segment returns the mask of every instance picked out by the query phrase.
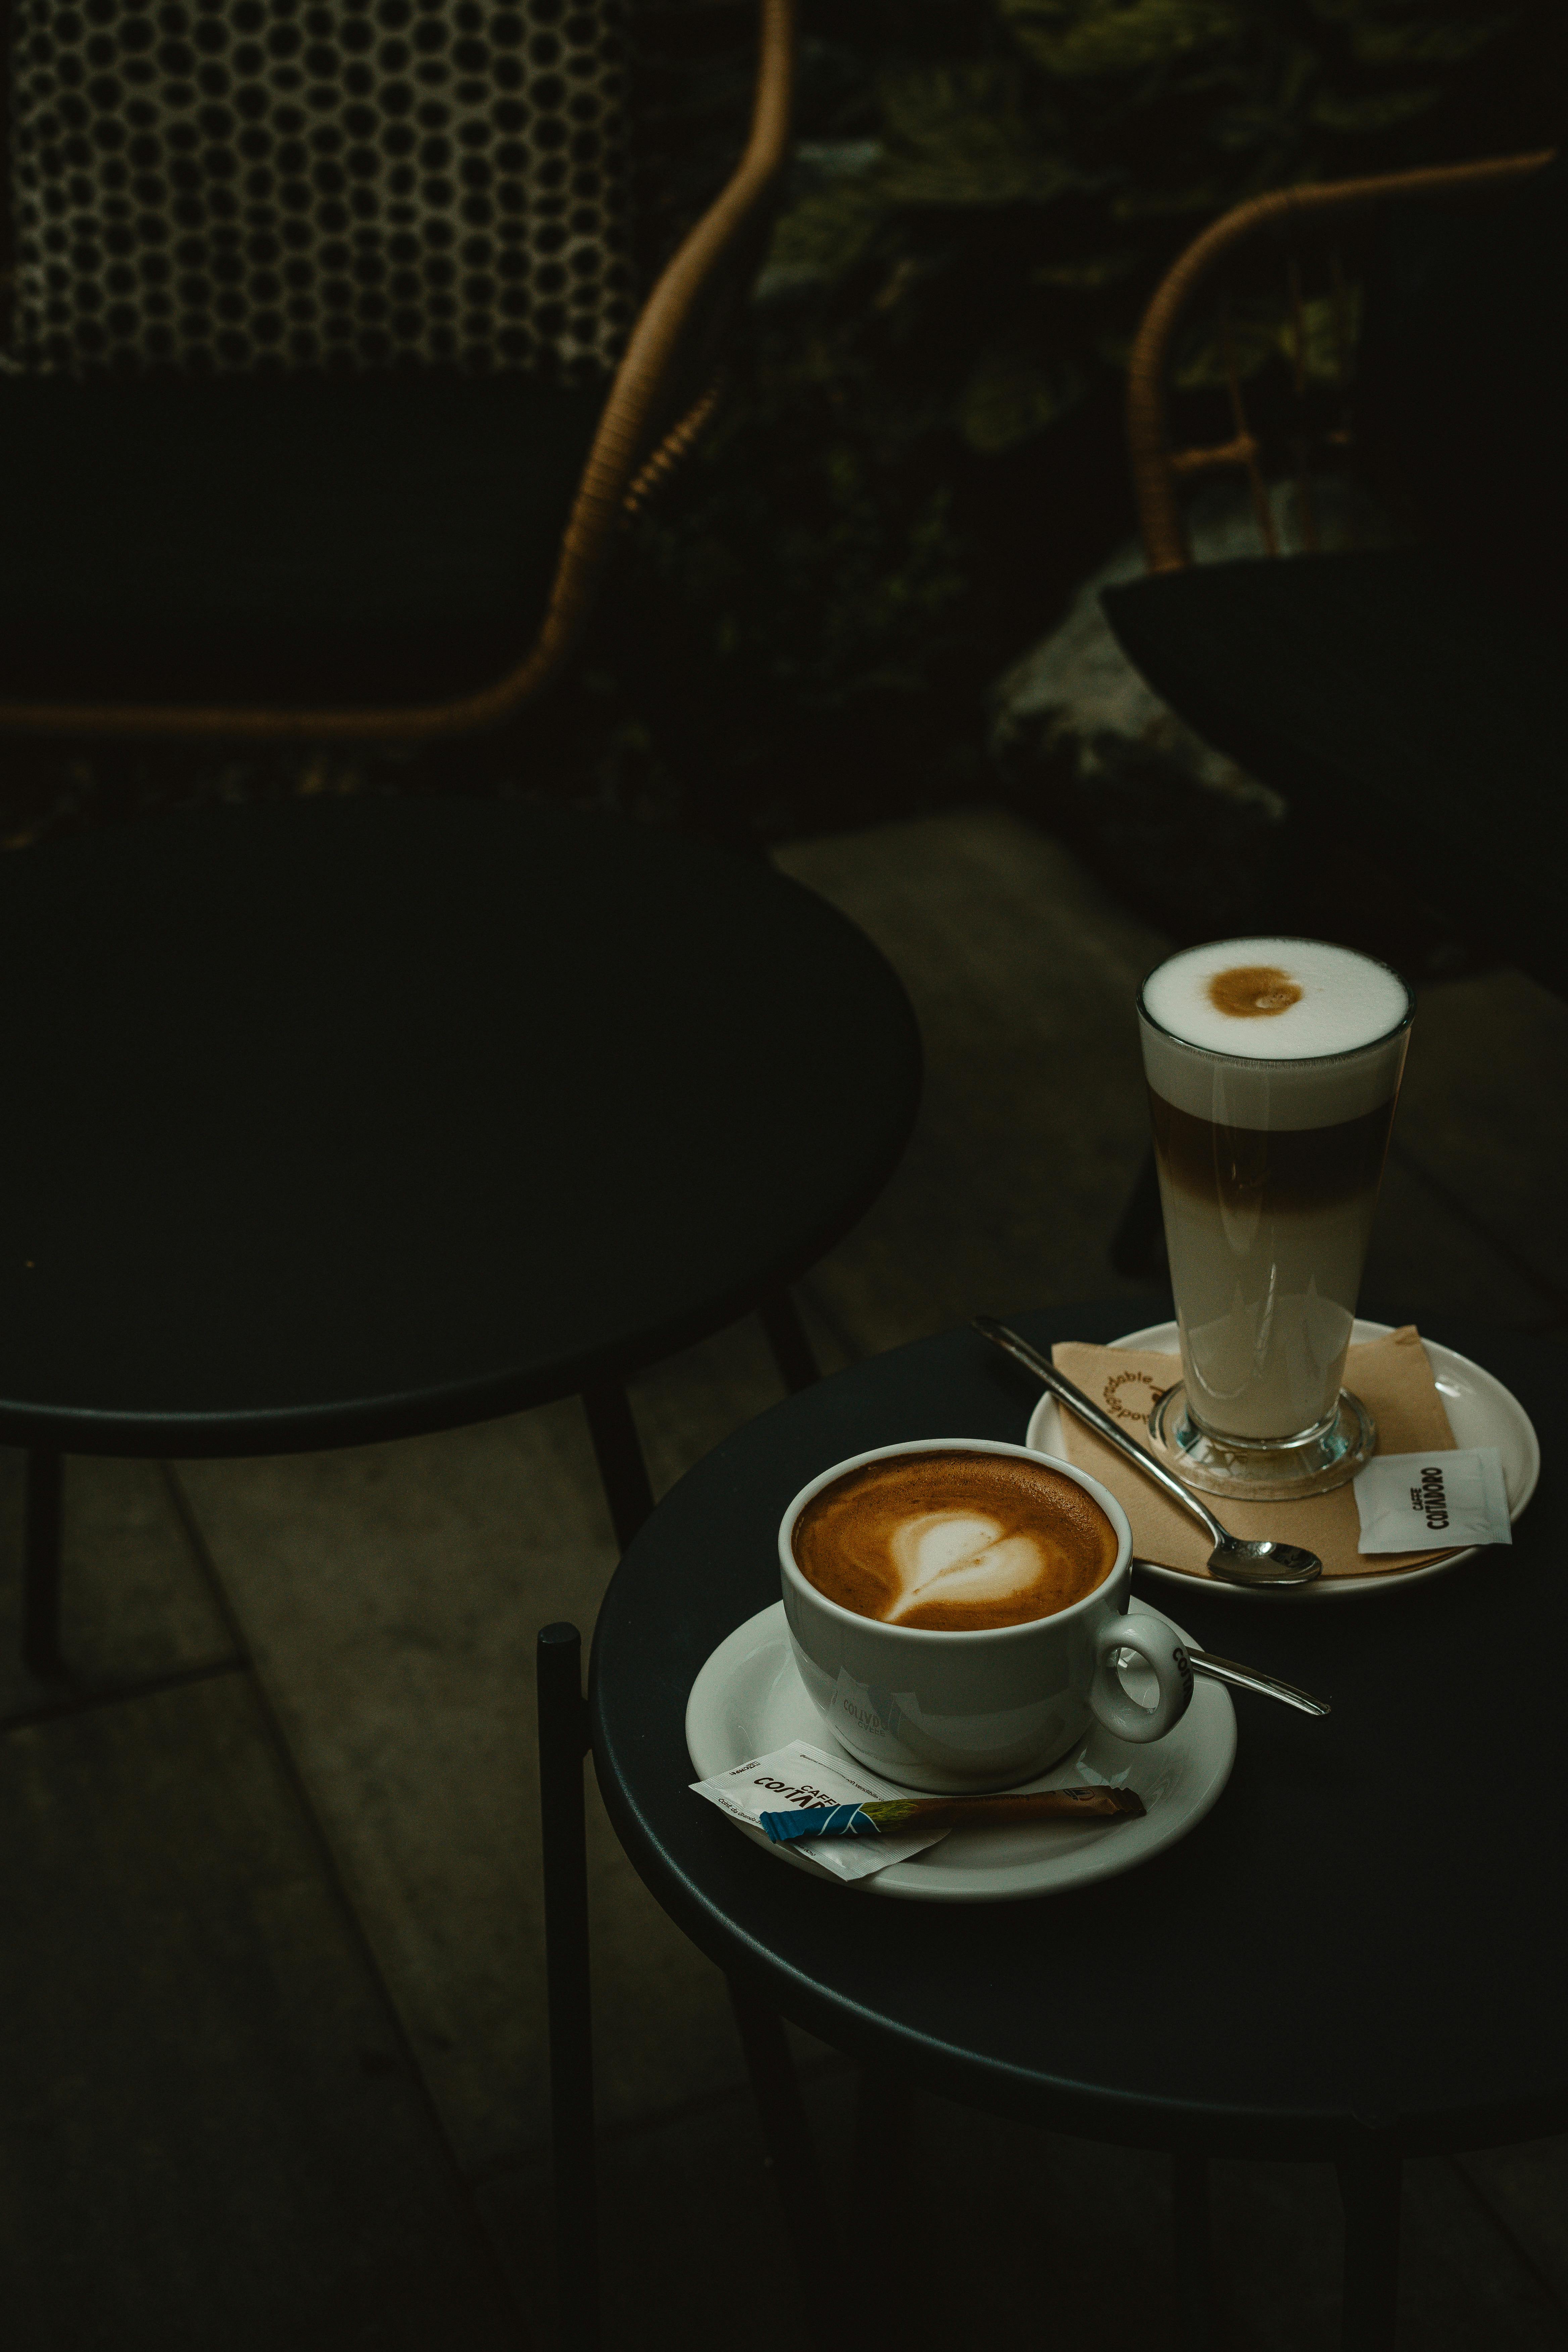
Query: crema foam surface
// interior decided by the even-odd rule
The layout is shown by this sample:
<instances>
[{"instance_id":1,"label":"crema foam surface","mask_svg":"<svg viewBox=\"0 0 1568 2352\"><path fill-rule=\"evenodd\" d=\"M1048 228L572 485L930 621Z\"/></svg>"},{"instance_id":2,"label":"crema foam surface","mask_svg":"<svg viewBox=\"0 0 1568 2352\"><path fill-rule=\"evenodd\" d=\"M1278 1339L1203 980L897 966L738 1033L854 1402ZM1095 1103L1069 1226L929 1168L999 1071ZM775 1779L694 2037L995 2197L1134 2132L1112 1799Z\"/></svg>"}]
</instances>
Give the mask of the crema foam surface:
<instances>
[{"instance_id":1,"label":"crema foam surface","mask_svg":"<svg viewBox=\"0 0 1568 2352\"><path fill-rule=\"evenodd\" d=\"M880 1458L835 1480L804 1507L792 1537L795 1560L809 1583L840 1607L890 1625L936 1632L983 1631L1027 1622L1074 1604L1102 1582L1115 1564L1118 1537L1108 1517L1085 1490L1044 1462L941 1448Z\"/></svg>"}]
</instances>

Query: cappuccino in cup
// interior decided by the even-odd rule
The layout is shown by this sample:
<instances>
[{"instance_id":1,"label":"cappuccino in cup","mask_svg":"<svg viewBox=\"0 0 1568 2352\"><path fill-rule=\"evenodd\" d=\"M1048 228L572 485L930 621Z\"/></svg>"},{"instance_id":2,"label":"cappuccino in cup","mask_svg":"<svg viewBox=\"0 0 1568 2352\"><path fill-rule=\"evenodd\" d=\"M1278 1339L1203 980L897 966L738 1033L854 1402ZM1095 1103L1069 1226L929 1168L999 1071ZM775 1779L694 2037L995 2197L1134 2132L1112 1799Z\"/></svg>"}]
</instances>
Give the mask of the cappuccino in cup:
<instances>
[{"instance_id":1,"label":"cappuccino in cup","mask_svg":"<svg viewBox=\"0 0 1568 2352\"><path fill-rule=\"evenodd\" d=\"M957 1632L1023 1623L1074 1604L1100 1584L1115 1562L1117 1532L1087 1491L1042 1463L955 1450L935 1450L882 1458L847 1474L818 1492L799 1516L794 1529L794 1555L807 1581L839 1606L883 1623Z\"/></svg>"},{"instance_id":2,"label":"cappuccino in cup","mask_svg":"<svg viewBox=\"0 0 1568 2352\"><path fill-rule=\"evenodd\" d=\"M1159 1617L1128 1615L1131 1538L1124 1512L1110 1493L1087 1474L1013 1445L977 1440L929 1440L880 1449L837 1465L806 1485L786 1511L778 1537L784 1606L796 1665L805 1688L839 1745L889 1780L921 1790L1004 1789L1048 1767L1078 1744L1096 1721L1129 1741L1160 1738L1183 1715L1192 1693L1191 1669L1175 1634ZM1121 1685L1118 1662L1130 1651L1154 1674L1158 1695L1152 1709L1138 1705Z\"/></svg>"},{"instance_id":3,"label":"cappuccino in cup","mask_svg":"<svg viewBox=\"0 0 1568 2352\"><path fill-rule=\"evenodd\" d=\"M1364 1414L1340 1387L1414 1009L1408 987L1387 967L1353 950L1320 942L1261 937L1211 944L1173 956L1147 978L1140 1002L1141 1031L1184 1381L1178 1408L1168 1401L1155 1414L1174 1467L1210 1492L1319 1492L1352 1475L1375 1439Z\"/></svg>"}]
</instances>

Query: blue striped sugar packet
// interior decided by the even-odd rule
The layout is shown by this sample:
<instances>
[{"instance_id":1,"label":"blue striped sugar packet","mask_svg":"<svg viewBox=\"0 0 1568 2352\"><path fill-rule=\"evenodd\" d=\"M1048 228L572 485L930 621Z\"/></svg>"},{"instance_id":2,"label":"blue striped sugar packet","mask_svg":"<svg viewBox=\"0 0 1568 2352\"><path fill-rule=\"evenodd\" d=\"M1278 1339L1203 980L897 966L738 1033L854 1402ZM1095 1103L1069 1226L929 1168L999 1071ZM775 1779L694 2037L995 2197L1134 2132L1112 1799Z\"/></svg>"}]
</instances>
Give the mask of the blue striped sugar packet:
<instances>
[{"instance_id":1,"label":"blue striped sugar packet","mask_svg":"<svg viewBox=\"0 0 1568 2352\"><path fill-rule=\"evenodd\" d=\"M860 1804L848 1803L832 1807L818 1806L801 1811L765 1811L760 1816L761 1826L772 1843L799 1843L816 1836L879 1836L879 1827L868 1817Z\"/></svg>"},{"instance_id":2,"label":"blue striped sugar packet","mask_svg":"<svg viewBox=\"0 0 1568 2352\"><path fill-rule=\"evenodd\" d=\"M897 1799L910 1792L881 1780L858 1763L800 1740L770 1754L751 1759L725 1773L691 1784L692 1789L752 1833L761 1838L763 1813L858 1804L867 1799ZM882 1836L815 1837L790 1843L787 1851L805 1854L836 1877L848 1881L869 1875L925 1849L949 1832L925 1830Z\"/></svg>"}]
</instances>

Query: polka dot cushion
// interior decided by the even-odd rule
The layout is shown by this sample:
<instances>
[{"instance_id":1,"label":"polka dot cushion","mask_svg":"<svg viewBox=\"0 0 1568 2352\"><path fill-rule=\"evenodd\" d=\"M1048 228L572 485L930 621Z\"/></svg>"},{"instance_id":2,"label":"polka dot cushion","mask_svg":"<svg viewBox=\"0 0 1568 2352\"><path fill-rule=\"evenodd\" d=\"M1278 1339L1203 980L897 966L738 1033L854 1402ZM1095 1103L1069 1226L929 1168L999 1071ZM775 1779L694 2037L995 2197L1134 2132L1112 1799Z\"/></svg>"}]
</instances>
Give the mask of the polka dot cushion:
<instances>
[{"instance_id":1,"label":"polka dot cushion","mask_svg":"<svg viewBox=\"0 0 1568 2352\"><path fill-rule=\"evenodd\" d=\"M405 360L590 382L614 363L629 321L620 107L624 60L620 0L12 0L12 199L17 264L9 366L30 371L379 367Z\"/></svg>"}]
</instances>

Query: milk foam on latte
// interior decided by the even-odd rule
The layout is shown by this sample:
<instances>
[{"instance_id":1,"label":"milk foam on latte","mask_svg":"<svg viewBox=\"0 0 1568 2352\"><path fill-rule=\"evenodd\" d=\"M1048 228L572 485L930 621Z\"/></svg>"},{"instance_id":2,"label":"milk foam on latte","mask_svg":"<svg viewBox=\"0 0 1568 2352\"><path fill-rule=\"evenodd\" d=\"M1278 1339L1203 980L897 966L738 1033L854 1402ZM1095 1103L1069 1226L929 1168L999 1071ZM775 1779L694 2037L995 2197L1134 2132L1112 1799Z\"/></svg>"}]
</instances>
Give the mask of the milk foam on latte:
<instances>
[{"instance_id":1,"label":"milk foam on latte","mask_svg":"<svg viewBox=\"0 0 1568 2352\"><path fill-rule=\"evenodd\" d=\"M810 1584L838 1605L887 1624L936 1631L975 1631L1029 1622L1069 1606L1096 1589L1115 1564L1118 1535L1104 1513L1083 1488L1047 1465L1005 1456L944 1449L875 1460L833 1482L805 1505L792 1533L795 1561Z\"/></svg>"},{"instance_id":2,"label":"milk foam on latte","mask_svg":"<svg viewBox=\"0 0 1568 2352\"><path fill-rule=\"evenodd\" d=\"M1260 937L1212 943L1178 953L1158 968L1144 984L1142 1003L1152 1018L1173 1035L1211 1052L1275 1061L1336 1055L1357 1051L1400 1027L1409 1010L1409 991L1394 972L1368 957L1327 942Z\"/></svg>"},{"instance_id":3,"label":"milk foam on latte","mask_svg":"<svg viewBox=\"0 0 1568 2352\"><path fill-rule=\"evenodd\" d=\"M1211 944L1175 955L1147 979L1139 1008L1173 1285L1176 1297L1190 1410L1206 1430L1260 1442L1283 1439L1312 1428L1335 1406L1408 1036L1412 1003L1406 985L1389 968L1343 947L1280 938L1250 938Z\"/></svg>"}]
</instances>

